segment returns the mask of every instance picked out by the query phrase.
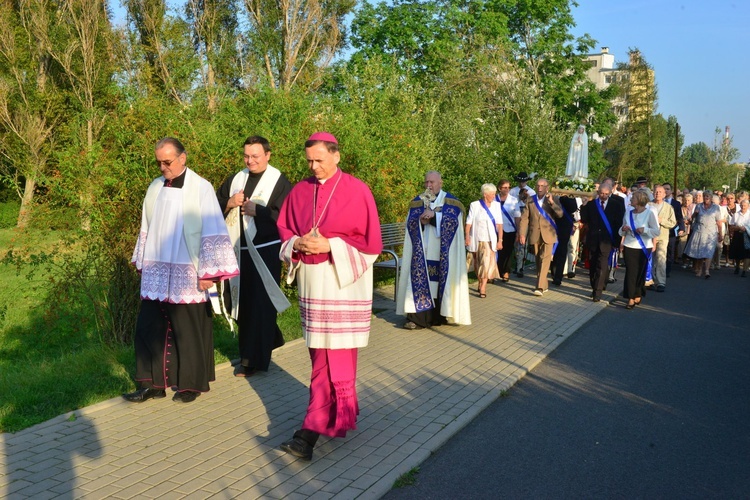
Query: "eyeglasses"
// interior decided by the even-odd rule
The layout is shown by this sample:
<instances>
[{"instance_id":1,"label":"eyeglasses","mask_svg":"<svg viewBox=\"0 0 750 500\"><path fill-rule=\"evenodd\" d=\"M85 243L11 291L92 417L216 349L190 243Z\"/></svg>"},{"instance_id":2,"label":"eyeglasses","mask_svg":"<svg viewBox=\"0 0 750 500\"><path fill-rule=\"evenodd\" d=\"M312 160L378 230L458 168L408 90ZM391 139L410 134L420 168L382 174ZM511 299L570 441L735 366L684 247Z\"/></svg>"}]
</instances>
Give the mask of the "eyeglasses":
<instances>
[{"instance_id":1,"label":"eyeglasses","mask_svg":"<svg viewBox=\"0 0 750 500\"><path fill-rule=\"evenodd\" d=\"M162 166L169 168L174 161L176 161L177 158L170 160L156 160L156 162L157 166L161 167Z\"/></svg>"},{"instance_id":2,"label":"eyeglasses","mask_svg":"<svg viewBox=\"0 0 750 500\"><path fill-rule=\"evenodd\" d=\"M243 157L245 161L250 160L257 161L266 155L261 155L257 154L255 155L243 155Z\"/></svg>"}]
</instances>

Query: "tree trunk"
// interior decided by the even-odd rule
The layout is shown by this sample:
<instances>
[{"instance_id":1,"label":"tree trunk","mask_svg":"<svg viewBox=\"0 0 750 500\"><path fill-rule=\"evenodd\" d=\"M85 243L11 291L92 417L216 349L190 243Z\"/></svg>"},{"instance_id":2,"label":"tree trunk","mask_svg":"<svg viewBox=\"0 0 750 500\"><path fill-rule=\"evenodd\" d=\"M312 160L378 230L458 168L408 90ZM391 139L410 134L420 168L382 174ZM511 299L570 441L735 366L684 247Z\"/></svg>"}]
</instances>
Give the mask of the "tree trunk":
<instances>
[{"instance_id":1,"label":"tree trunk","mask_svg":"<svg viewBox=\"0 0 750 500\"><path fill-rule=\"evenodd\" d=\"M30 214L29 209L32 203L36 185L36 178L27 177L25 180L24 192L21 200L21 204L17 221L17 228L24 228L28 226Z\"/></svg>"}]
</instances>

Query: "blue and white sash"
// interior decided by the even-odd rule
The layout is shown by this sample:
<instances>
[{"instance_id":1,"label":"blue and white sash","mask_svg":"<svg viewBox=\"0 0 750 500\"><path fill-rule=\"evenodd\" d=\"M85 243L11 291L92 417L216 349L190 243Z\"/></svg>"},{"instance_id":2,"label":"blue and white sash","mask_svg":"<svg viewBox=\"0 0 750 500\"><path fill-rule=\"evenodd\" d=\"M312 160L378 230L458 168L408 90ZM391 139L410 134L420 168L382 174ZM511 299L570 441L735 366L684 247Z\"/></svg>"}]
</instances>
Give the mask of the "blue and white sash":
<instances>
[{"instance_id":1,"label":"blue and white sash","mask_svg":"<svg viewBox=\"0 0 750 500\"><path fill-rule=\"evenodd\" d=\"M633 214L633 211L629 211L629 218L631 230L635 236L640 246L646 257L647 262L646 275L646 282L653 278L651 276L652 264L652 252L650 248L647 248L641 236L636 230Z\"/></svg>"},{"instance_id":2,"label":"blue and white sash","mask_svg":"<svg viewBox=\"0 0 750 500\"><path fill-rule=\"evenodd\" d=\"M500 200L499 194L498 196L497 194L495 199L499 202L501 206L501 210L503 214L507 219L510 224L513 228L514 231L517 231L515 222L508 212L504 207L504 202Z\"/></svg>"},{"instance_id":3,"label":"blue and white sash","mask_svg":"<svg viewBox=\"0 0 750 500\"><path fill-rule=\"evenodd\" d=\"M552 226L557 235L557 226L553 219L543 208L538 199L538 197L535 193L532 198L538 210ZM552 249L552 253L554 254L558 245L557 240L553 245Z\"/></svg>"},{"instance_id":4,"label":"blue and white sash","mask_svg":"<svg viewBox=\"0 0 750 500\"><path fill-rule=\"evenodd\" d=\"M616 240L613 233L611 226L605 214L600 200L596 200L596 205L599 213L604 223L606 229L610 237L611 242L612 246L610 253L608 257L609 267L616 267L616 255L617 249L615 248Z\"/></svg>"}]
</instances>

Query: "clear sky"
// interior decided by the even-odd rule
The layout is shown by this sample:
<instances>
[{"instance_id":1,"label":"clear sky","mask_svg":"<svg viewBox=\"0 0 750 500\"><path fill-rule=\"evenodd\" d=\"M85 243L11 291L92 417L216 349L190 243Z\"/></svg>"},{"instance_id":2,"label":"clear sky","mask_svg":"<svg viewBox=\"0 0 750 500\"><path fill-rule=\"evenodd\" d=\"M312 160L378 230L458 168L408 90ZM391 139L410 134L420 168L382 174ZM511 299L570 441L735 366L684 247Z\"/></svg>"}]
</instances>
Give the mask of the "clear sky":
<instances>
[{"instance_id":1,"label":"clear sky","mask_svg":"<svg viewBox=\"0 0 750 500\"><path fill-rule=\"evenodd\" d=\"M571 31L577 36L587 33L598 42L593 53L598 53L603 46L608 47L616 62L627 62L629 49L638 48L644 58L654 69L658 92L657 112L666 117L672 115L676 117L685 138L685 145L700 142L713 146L715 128L729 126L733 144L740 152L739 162L748 162L750 155L750 25L750 1L746 0L608 0L578 0L579 6L572 9L577 26Z\"/></svg>"}]
</instances>

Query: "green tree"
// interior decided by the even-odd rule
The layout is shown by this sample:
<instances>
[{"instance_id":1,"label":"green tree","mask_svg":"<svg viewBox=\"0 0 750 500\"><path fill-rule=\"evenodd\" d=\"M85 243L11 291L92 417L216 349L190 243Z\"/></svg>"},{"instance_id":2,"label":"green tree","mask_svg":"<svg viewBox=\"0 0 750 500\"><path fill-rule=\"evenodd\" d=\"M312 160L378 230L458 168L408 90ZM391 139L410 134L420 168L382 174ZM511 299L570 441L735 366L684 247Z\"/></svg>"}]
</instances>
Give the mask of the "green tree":
<instances>
[{"instance_id":1,"label":"green tree","mask_svg":"<svg viewBox=\"0 0 750 500\"><path fill-rule=\"evenodd\" d=\"M657 90L654 81L654 71L637 49L630 49L628 63L619 65L621 97L628 109L627 120L607 138L604 144L605 156L610 162L611 166L607 173L626 184L642 175L653 180L655 175L666 177L661 171L667 161L661 143L666 144L670 139L669 127L676 127L676 119L671 118L667 121L660 115L654 115L657 99ZM670 137L675 138L673 129ZM672 177L668 177L661 181L665 182ZM674 142L672 141L672 151L674 151Z\"/></svg>"},{"instance_id":2,"label":"green tree","mask_svg":"<svg viewBox=\"0 0 750 500\"><path fill-rule=\"evenodd\" d=\"M165 0L122 0L128 15L129 28L120 34L124 42L122 51L118 52L120 67L127 69L123 72L124 82L130 94L136 93L149 95L160 94L168 95L180 106L187 106L194 89L195 78L200 68L200 61L195 54L190 25L186 20L168 14Z\"/></svg>"},{"instance_id":3,"label":"green tree","mask_svg":"<svg viewBox=\"0 0 750 500\"><path fill-rule=\"evenodd\" d=\"M273 0L245 0L250 27L249 34L248 59L255 58L261 65L255 72L265 74L266 84L274 88L288 90L297 85L307 88L315 88L321 84L322 70L328 66L337 52L345 46L346 34L344 19L352 10L356 0L289 0L281 2Z\"/></svg>"},{"instance_id":4,"label":"green tree","mask_svg":"<svg viewBox=\"0 0 750 500\"><path fill-rule=\"evenodd\" d=\"M569 30L576 25L570 8L576 3L568 0L546 0L532 2L524 1L508 2L504 4L502 10L508 18L508 29L514 57L518 69L529 76L538 95L543 96L550 100L558 111L561 123L593 123L594 127L589 132L597 131L604 136L613 122L609 109L607 92L601 93L587 80L585 73L588 67L582 55L590 51L596 43L588 34L575 38ZM592 111L597 115L595 120L589 120Z\"/></svg>"},{"instance_id":5,"label":"green tree","mask_svg":"<svg viewBox=\"0 0 750 500\"><path fill-rule=\"evenodd\" d=\"M444 73L477 65L477 61L489 50L504 52L507 36L506 17L499 10L500 2L493 0L482 0L469 2L461 0L442 0L434 2L415 0L399 0L391 3L381 2L376 5L365 3L359 8L352 22L352 45L356 50L352 57L353 63L378 56L394 63L401 71L422 79L440 79Z\"/></svg>"},{"instance_id":6,"label":"green tree","mask_svg":"<svg viewBox=\"0 0 750 500\"><path fill-rule=\"evenodd\" d=\"M201 83L206 96L208 111L213 114L217 111L217 96L221 85L225 87L238 87L241 76L236 69L238 60L237 47L237 9L236 2L232 0L188 0L186 7L188 20L192 23L193 39L197 57L200 62Z\"/></svg>"},{"instance_id":7,"label":"green tree","mask_svg":"<svg viewBox=\"0 0 750 500\"><path fill-rule=\"evenodd\" d=\"M702 142L689 145L682 151L681 158L685 173L685 183L690 187L701 189L705 188L712 189L718 189L723 185L736 186L738 175L744 173L733 162L739 158L739 151L733 146L731 137L723 137L720 128L715 129L713 148Z\"/></svg>"},{"instance_id":8,"label":"green tree","mask_svg":"<svg viewBox=\"0 0 750 500\"><path fill-rule=\"evenodd\" d=\"M55 19L53 5L43 0L26 2L13 2L9 0L1 0L0 5L0 97L0 152L6 159L0 166L0 174L4 183L13 187L21 201L17 225L23 227L27 226L36 189L47 173L55 127L59 121L61 107L54 80L55 68L48 52L37 42L41 38L47 37Z\"/></svg>"}]
</instances>

